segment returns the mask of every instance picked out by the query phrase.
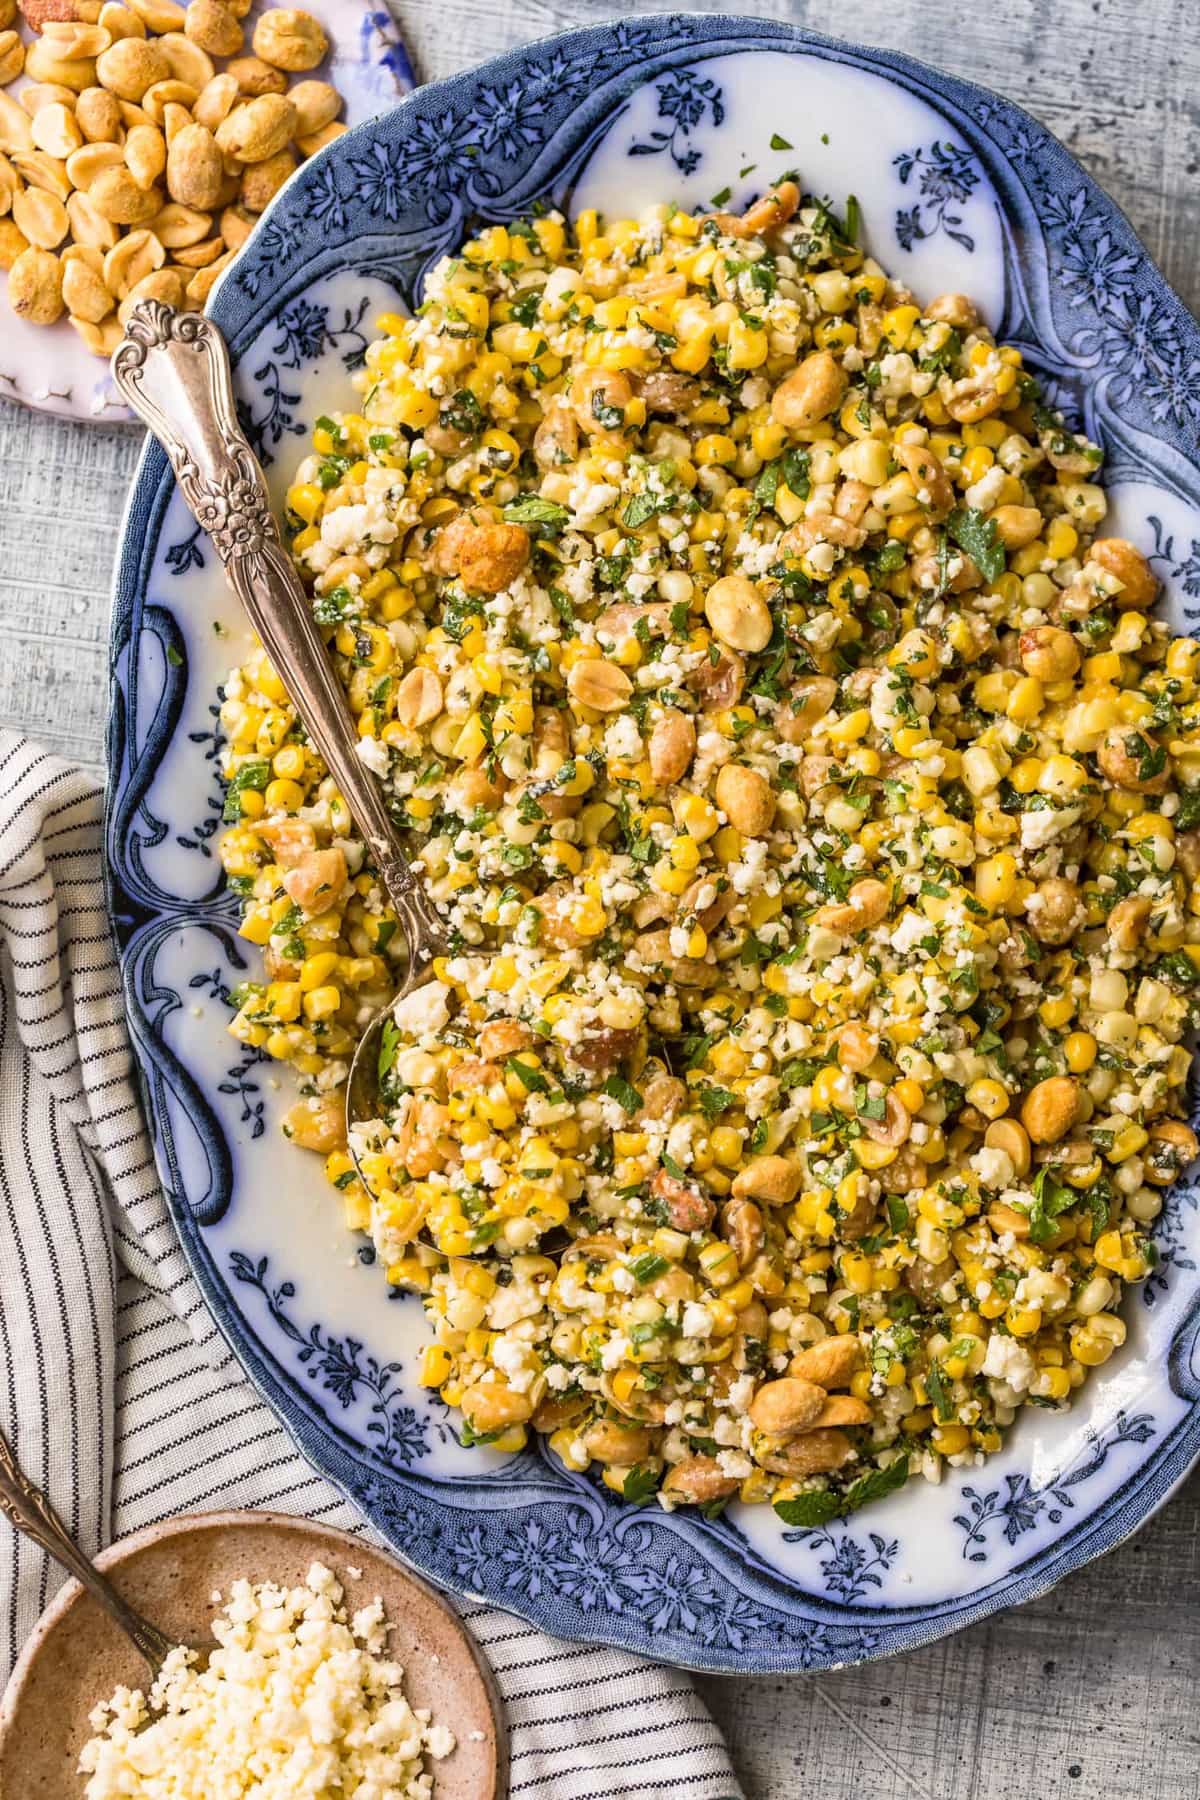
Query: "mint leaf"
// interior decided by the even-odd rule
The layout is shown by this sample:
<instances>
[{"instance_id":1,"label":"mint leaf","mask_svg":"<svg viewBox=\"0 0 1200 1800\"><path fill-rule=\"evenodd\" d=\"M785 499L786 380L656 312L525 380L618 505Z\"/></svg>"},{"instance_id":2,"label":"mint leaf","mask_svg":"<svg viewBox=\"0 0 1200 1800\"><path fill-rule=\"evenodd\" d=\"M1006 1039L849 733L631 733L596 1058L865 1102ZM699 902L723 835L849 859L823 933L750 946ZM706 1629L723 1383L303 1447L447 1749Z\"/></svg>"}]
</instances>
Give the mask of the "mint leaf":
<instances>
[{"instance_id":1,"label":"mint leaf","mask_svg":"<svg viewBox=\"0 0 1200 1800\"><path fill-rule=\"evenodd\" d=\"M521 1062L517 1056L509 1056L505 1062L506 1071L516 1076L528 1092L547 1093L551 1091L551 1085L545 1075L538 1069Z\"/></svg>"},{"instance_id":2,"label":"mint leaf","mask_svg":"<svg viewBox=\"0 0 1200 1800\"><path fill-rule=\"evenodd\" d=\"M842 1494L833 1490L813 1490L787 1500L774 1502L774 1511L789 1526L804 1528L818 1527L836 1518L846 1508Z\"/></svg>"},{"instance_id":3,"label":"mint leaf","mask_svg":"<svg viewBox=\"0 0 1200 1800\"><path fill-rule=\"evenodd\" d=\"M864 1474L851 1484L845 1495L845 1506L847 1511L852 1511L883 1497L902 1487L909 1477L909 1455L905 1453L885 1469L874 1469Z\"/></svg>"},{"instance_id":4,"label":"mint leaf","mask_svg":"<svg viewBox=\"0 0 1200 1800\"><path fill-rule=\"evenodd\" d=\"M503 515L507 522L520 524L533 528L535 535L553 538L559 536L570 520L570 510L560 504L532 494L518 497L504 506Z\"/></svg>"},{"instance_id":5,"label":"mint leaf","mask_svg":"<svg viewBox=\"0 0 1200 1800\"><path fill-rule=\"evenodd\" d=\"M601 1090L604 1094L617 1100L627 1114L633 1114L641 1109L643 1102L642 1094L630 1083L619 1075L613 1074L606 1079Z\"/></svg>"}]
</instances>

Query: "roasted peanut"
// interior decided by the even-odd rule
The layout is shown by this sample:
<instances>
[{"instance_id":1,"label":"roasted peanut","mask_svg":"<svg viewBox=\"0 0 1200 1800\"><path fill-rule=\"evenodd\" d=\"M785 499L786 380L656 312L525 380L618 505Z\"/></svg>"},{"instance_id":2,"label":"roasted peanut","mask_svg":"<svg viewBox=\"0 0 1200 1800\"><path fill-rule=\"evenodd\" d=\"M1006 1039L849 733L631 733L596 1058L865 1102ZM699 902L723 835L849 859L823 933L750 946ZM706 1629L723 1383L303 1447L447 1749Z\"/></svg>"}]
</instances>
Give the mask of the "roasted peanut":
<instances>
[{"instance_id":1,"label":"roasted peanut","mask_svg":"<svg viewBox=\"0 0 1200 1800\"><path fill-rule=\"evenodd\" d=\"M1021 1108L1021 1121L1033 1142L1043 1145L1056 1142L1067 1135L1077 1116L1079 1101L1079 1084L1069 1076L1054 1076L1039 1082L1028 1094Z\"/></svg>"},{"instance_id":2,"label":"roasted peanut","mask_svg":"<svg viewBox=\"0 0 1200 1800\"><path fill-rule=\"evenodd\" d=\"M659 785L665 786L679 781L687 771L695 752L696 737L694 724L689 716L673 708L668 708L659 715L652 728L648 750L652 776Z\"/></svg>"},{"instance_id":3,"label":"roasted peanut","mask_svg":"<svg viewBox=\"0 0 1200 1800\"><path fill-rule=\"evenodd\" d=\"M29 246L21 251L9 267L7 292L10 305L17 316L39 325L52 324L60 317L64 309L62 286L63 272L60 260L44 247Z\"/></svg>"},{"instance_id":4,"label":"roasted peanut","mask_svg":"<svg viewBox=\"0 0 1200 1800\"><path fill-rule=\"evenodd\" d=\"M705 614L716 635L733 650L752 654L763 649L771 638L772 623L769 609L750 580L741 575L730 575L721 578L710 587L705 597Z\"/></svg>"},{"instance_id":5,"label":"roasted peanut","mask_svg":"<svg viewBox=\"0 0 1200 1800\"><path fill-rule=\"evenodd\" d=\"M1133 544L1121 538L1100 538L1093 543L1088 555L1088 562L1096 563L1122 584L1115 600L1120 609L1149 610L1157 596L1159 584L1147 559Z\"/></svg>"},{"instance_id":6,"label":"roasted peanut","mask_svg":"<svg viewBox=\"0 0 1200 1800\"><path fill-rule=\"evenodd\" d=\"M1080 666L1080 654L1074 638L1070 632L1055 626L1037 626L1021 632L1019 643L1021 664L1027 673L1047 685L1069 679Z\"/></svg>"},{"instance_id":7,"label":"roasted peanut","mask_svg":"<svg viewBox=\"0 0 1200 1800\"><path fill-rule=\"evenodd\" d=\"M168 79L171 71L167 58L155 42L141 39L120 39L96 59L95 75L101 86L121 100L137 103L154 83Z\"/></svg>"},{"instance_id":8,"label":"roasted peanut","mask_svg":"<svg viewBox=\"0 0 1200 1800\"><path fill-rule=\"evenodd\" d=\"M766 1155L756 1158L734 1176L732 1190L735 1196L762 1200L771 1205L785 1205L790 1203L798 1191L803 1174L799 1166L778 1155Z\"/></svg>"},{"instance_id":9,"label":"roasted peanut","mask_svg":"<svg viewBox=\"0 0 1200 1800\"><path fill-rule=\"evenodd\" d=\"M274 155L249 167L243 176L240 197L242 205L250 212L262 212L294 171L296 166L295 153L288 147Z\"/></svg>"},{"instance_id":10,"label":"roasted peanut","mask_svg":"<svg viewBox=\"0 0 1200 1800\"><path fill-rule=\"evenodd\" d=\"M849 1333L828 1337L794 1354L788 1366L789 1374L827 1390L833 1390L847 1386L851 1377L862 1364L862 1351L858 1339Z\"/></svg>"},{"instance_id":11,"label":"roasted peanut","mask_svg":"<svg viewBox=\"0 0 1200 1800\"><path fill-rule=\"evenodd\" d=\"M517 1392L504 1383L497 1381L479 1383L464 1390L461 1402L463 1414L477 1434L485 1435L525 1423L532 1417L533 1407L527 1396Z\"/></svg>"},{"instance_id":12,"label":"roasted peanut","mask_svg":"<svg viewBox=\"0 0 1200 1800\"><path fill-rule=\"evenodd\" d=\"M728 762L718 773L715 790L716 801L731 825L745 836L757 837L769 832L776 808L776 797L769 782L760 771Z\"/></svg>"},{"instance_id":13,"label":"roasted peanut","mask_svg":"<svg viewBox=\"0 0 1200 1800\"><path fill-rule=\"evenodd\" d=\"M189 40L211 56L233 57L243 48L244 32L236 12L220 0L188 0L184 23L184 31Z\"/></svg>"},{"instance_id":14,"label":"roasted peanut","mask_svg":"<svg viewBox=\"0 0 1200 1800\"><path fill-rule=\"evenodd\" d=\"M586 659L572 665L567 677L568 690L572 698L580 704L602 712L620 711L624 708L632 691L632 685L628 677L618 665L599 659Z\"/></svg>"},{"instance_id":15,"label":"roasted peanut","mask_svg":"<svg viewBox=\"0 0 1200 1800\"><path fill-rule=\"evenodd\" d=\"M257 56L248 56L236 59L228 65L226 71L236 82L240 93L251 98L264 93L283 93L289 91L286 75L279 69L272 67Z\"/></svg>"},{"instance_id":16,"label":"roasted peanut","mask_svg":"<svg viewBox=\"0 0 1200 1800\"><path fill-rule=\"evenodd\" d=\"M266 63L293 73L309 71L317 66L328 53L329 41L323 28L317 19L305 11L272 6L261 14L254 27L253 44L256 55Z\"/></svg>"},{"instance_id":17,"label":"roasted peanut","mask_svg":"<svg viewBox=\"0 0 1200 1800\"><path fill-rule=\"evenodd\" d=\"M810 429L832 413L841 400L847 385L846 375L830 351L822 350L809 354L798 367L779 384L772 396L770 406L772 418L786 430Z\"/></svg>"},{"instance_id":18,"label":"roasted peanut","mask_svg":"<svg viewBox=\"0 0 1200 1800\"><path fill-rule=\"evenodd\" d=\"M668 1469L660 1490L662 1494L671 1500L683 1504L706 1505L736 1493L739 1484L737 1478L727 1475L715 1458L707 1456L694 1456L674 1465Z\"/></svg>"}]
</instances>

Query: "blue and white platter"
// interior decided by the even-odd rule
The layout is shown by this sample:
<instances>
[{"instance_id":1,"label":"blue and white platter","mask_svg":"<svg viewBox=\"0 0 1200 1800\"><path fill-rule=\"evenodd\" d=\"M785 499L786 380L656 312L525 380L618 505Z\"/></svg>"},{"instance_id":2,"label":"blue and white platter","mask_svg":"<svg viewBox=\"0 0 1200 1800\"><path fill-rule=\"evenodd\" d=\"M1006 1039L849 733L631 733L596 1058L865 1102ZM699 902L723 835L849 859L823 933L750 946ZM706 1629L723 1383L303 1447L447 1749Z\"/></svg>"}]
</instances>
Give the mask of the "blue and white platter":
<instances>
[{"instance_id":1,"label":"blue and white platter","mask_svg":"<svg viewBox=\"0 0 1200 1800\"><path fill-rule=\"evenodd\" d=\"M219 870L218 686L247 643L237 607L151 444L133 489L115 590L107 850L113 918L159 1163L180 1233L207 1300L242 1363L306 1452L415 1566L446 1587L493 1601L563 1636L612 1643L687 1666L752 1673L825 1668L915 1647L1036 1594L1128 1536L1164 1500L1200 1453L1200 1215L1194 1181L1175 1188L1157 1225L1158 1267L1128 1301L1129 1341L1064 1414L1027 1409L1001 1454L934 1487L918 1481L851 1520L788 1531L769 1508L734 1508L718 1520L629 1506L548 1455L461 1448L447 1410L413 1379L425 1327L418 1302L389 1295L380 1271L346 1234L320 1168L278 1136L289 1079L226 1035L226 994L252 964ZM1200 331L1153 266L1124 218L1052 136L1010 103L895 54L861 49L769 21L650 15L539 42L415 94L308 162L276 200L210 308L231 342L246 426L280 495L316 415L349 399L348 381L383 309L416 302L424 272L478 220L507 220L539 201L625 213L659 197L704 207L726 187L739 207L788 166L814 194L857 195L869 248L922 299L951 288L972 293L1065 410L1106 448L1114 525L1151 555L1177 628L1200 616Z\"/></svg>"}]
</instances>

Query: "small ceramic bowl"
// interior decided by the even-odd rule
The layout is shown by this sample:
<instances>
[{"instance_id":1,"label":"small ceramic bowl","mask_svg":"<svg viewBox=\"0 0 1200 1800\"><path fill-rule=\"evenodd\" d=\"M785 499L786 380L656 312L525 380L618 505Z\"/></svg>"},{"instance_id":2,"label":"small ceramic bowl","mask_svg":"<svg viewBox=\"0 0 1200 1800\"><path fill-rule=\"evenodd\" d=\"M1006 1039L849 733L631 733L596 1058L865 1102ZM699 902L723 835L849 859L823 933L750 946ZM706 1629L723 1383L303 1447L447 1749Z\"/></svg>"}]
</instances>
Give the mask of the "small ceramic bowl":
<instances>
[{"instance_id":1,"label":"small ceramic bowl","mask_svg":"<svg viewBox=\"0 0 1200 1800\"><path fill-rule=\"evenodd\" d=\"M121 1593L136 1609L180 1642L203 1642L209 1635L214 1593L240 1578L300 1585L314 1560L326 1563L343 1585L350 1612L381 1596L391 1627L389 1651L403 1667L405 1695L415 1708L427 1707L454 1732L458 1744L450 1756L435 1764L437 1800L506 1800L508 1755L503 1707L490 1670L474 1640L444 1599L389 1557L344 1532L271 1512L226 1512L175 1518L123 1539L96 1557L97 1566L114 1576ZM0 1791L6 1800L66 1800L84 1790L77 1768L81 1748L92 1734L88 1714L119 1685L144 1686L148 1673L139 1655L90 1595L72 1580L56 1596L25 1646L0 1705Z\"/></svg>"}]
</instances>

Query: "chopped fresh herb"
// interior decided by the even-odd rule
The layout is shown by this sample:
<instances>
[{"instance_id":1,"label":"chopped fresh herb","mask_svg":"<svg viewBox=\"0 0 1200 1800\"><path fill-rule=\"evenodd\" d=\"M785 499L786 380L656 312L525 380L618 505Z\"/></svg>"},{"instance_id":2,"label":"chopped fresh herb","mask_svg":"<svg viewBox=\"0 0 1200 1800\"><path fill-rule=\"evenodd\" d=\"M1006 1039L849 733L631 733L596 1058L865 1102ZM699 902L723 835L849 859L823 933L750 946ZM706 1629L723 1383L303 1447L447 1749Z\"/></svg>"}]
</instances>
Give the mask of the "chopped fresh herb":
<instances>
[{"instance_id":1,"label":"chopped fresh herb","mask_svg":"<svg viewBox=\"0 0 1200 1800\"><path fill-rule=\"evenodd\" d=\"M228 823L235 822L243 816L242 797L247 791L264 792L270 780L270 764L264 759L253 759L242 764L234 773L227 788L223 810L223 820Z\"/></svg>"},{"instance_id":2,"label":"chopped fresh herb","mask_svg":"<svg viewBox=\"0 0 1200 1800\"><path fill-rule=\"evenodd\" d=\"M1030 1238L1035 1244L1042 1245L1052 1240L1056 1234L1054 1219L1078 1202L1079 1196L1074 1190L1058 1182L1047 1165L1040 1170L1033 1184L1033 1205L1029 1208Z\"/></svg>"},{"instance_id":3,"label":"chopped fresh herb","mask_svg":"<svg viewBox=\"0 0 1200 1800\"><path fill-rule=\"evenodd\" d=\"M948 516L947 529L950 537L958 547L971 557L986 581L995 581L1004 573L1006 565L1005 547L1000 539L994 520L970 508L958 507Z\"/></svg>"},{"instance_id":4,"label":"chopped fresh herb","mask_svg":"<svg viewBox=\"0 0 1200 1800\"><path fill-rule=\"evenodd\" d=\"M639 1111L643 1104L643 1097L636 1087L619 1075L613 1074L606 1078L601 1091L618 1102L627 1114L633 1114Z\"/></svg>"},{"instance_id":5,"label":"chopped fresh herb","mask_svg":"<svg viewBox=\"0 0 1200 1800\"><path fill-rule=\"evenodd\" d=\"M941 1369L936 1362L931 1362L926 1375L926 1386L940 1420L947 1421L953 1418L955 1410L953 1399L947 1390Z\"/></svg>"},{"instance_id":6,"label":"chopped fresh herb","mask_svg":"<svg viewBox=\"0 0 1200 1800\"><path fill-rule=\"evenodd\" d=\"M166 652L166 658L169 665L173 667L182 667L184 659L178 649L173 645L168 645Z\"/></svg>"},{"instance_id":7,"label":"chopped fresh herb","mask_svg":"<svg viewBox=\"0 0 1200 1800\"><path fill-rule=\"evenodd\" d=\"M345 618L347 610L354 605L354 597L348 588L340 585L313 599L313 618L320 627L340 623Z\"/></svg>"},{"instance_id":8,"label":"chopped fresh herb","mask_svg":"<svg viewBox=\"0 0 1200 1800\"><path fill-rule=\"evenodd\" d=\"M515 1055L507 1058L505 1062L506 1071L516 1077L528 1092L550 1093L551 1085L547 1077L537 1068L523 1062Z\"/></svg>"},{"instance_id":9,"label":"chopped fresh herb","mask_svg":"<svg viewBox=\"0 0 1200 1800\"><path fill-rule=\"evenodd\" d=\"M521 496L504 506L504 517L506 521L527 526L533 529L534 535L551 538L557 538L570 521L570 511L559 503L532 494Z\"/></svg>"},{"instance_id":10,"label":"chopped fresh herb","mask_svg":"<svg viewBox=\"0 0 1200 1800\"><path fill-rule=\"evenodd\" d=\"M490 1432L482 1433L476 1432L468 1420L464 1418L462 1431L459 1441L463 1448L491 1444L502 1436L507 1427L500 1427Z\"/></svg>"},{"instance_id":11,"label":"chopped fresh herb","mask_svg":"<svg viewBox=\"0 0 1200 1800\"><path fill-rule=\"evenodd\" d=\"M651 1498L657 1491L662 1479L662 1470L649 1465L635 1465L626 1473L622 1487L622 1494L624 1499L633 1503L641 1503Z\"/></svg>"},{"instance_id":12,"label":"chopped fresh herb","mask_svg":"<svg viewBox=\"0 0 1200 1800\"><path fill-rule=\"evenodd\" d=\"M770 149L777 151L791 150L795 147L792 143L777 132L773 132L770 141Z\"/></svg>"},{"instance_id":13,"label":"chopped fresh herb","mask_svg":"<svg viewBox=\"0 0 1200 1800\"><path fill-rule=\"evenodd\" d=\"M621 514L622 523L629 529L637 529L655 515L658 510L658 504L654 497L648 494L641 494L631 498Z\"/></svg>"},{"instance_id":14,"label":"chopped fresh herb","mask_svg":"<svg viewBox=\"0 0 1200 1800\"><path fill-rule=\"evenodd\" d=\"M394 1019L389 1017L383 1022L377 1059L377 1077L382 1081L394 1065L401 1038L401 1032Z\"/></svg>"},{"instance_id":15,"label":"chopped fresh herb","mask_svg":"<svg viewBox=\"0 0 1200 1800\"><path fill-rule=\"evenodd\" d=\"M737 1104L737 1097L732 1091L723 1087L710 1085L700 1088L697 1095L697 1100L701 1113L710 1122Z\"/></svg>"},{"instance_id":16,"label":"chopped fresh herb","mask_svg":"<svg viewBox=\"0 0 1200 1800\"><path fill-rule=\"evenodd\" d=\"M726 206L731 197L732 189L728 186L711 196L711 204L719 208Z\"/></svg>"},{"instance_id":17,"label":"chopped fresh herb","mask_svg":"<svg viewBox=\"0 0 1200 1800\"><path fill-rule=\"evenodd\" d=\"M633 1259L628 1266L639 1285L645 1285L665 1272L670 1265L668 1259L655 1252L646 1252Z\"/></svg>"}]
</instances>

